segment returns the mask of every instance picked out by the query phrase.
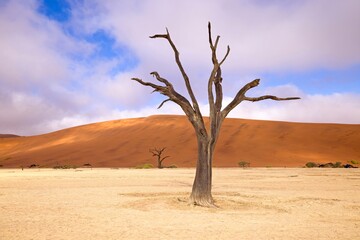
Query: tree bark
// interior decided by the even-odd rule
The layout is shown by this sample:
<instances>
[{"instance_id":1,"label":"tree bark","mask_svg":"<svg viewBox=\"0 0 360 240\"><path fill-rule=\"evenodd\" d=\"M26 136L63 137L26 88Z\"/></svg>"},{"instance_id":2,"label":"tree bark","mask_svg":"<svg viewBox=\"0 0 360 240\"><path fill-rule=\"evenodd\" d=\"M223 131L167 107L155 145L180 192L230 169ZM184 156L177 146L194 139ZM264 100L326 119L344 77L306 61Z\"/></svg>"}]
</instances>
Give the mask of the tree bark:
<instances>
[{"instance_id":1,"label":"tree bark","mask_svg":"<svg viewBox=\"0 0 360 240\"><path fill-rule=\"evenodd\" d=\"M198 144L198 157L195 177L189 201L190 201L190 204L203 206L210 207L214 206L214 202L211 191L212 187L212 167L213 153L213 149L210 145L210 141L206 138L198 138L197 140Z\"/></svg>"}]
</instances>

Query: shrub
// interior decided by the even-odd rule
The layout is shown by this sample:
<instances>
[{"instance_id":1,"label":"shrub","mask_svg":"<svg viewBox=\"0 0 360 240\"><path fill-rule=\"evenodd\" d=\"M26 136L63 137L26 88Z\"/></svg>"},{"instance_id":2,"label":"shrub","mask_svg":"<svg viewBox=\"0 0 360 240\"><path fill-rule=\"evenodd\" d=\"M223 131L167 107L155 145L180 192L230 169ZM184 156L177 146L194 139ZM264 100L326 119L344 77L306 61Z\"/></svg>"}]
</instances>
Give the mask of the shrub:
<instances>
[{"instance_id":1,"label":"shrub","mask_svg":"<svg viewBox=\"0 0 360 240\"><path fill-rule=\"evenodd\" d=\"M318 164L313 162L309 162L304 165L308 168L311 168L318 167Z\"/></svg>"},{"instance_id":2,"label":"shrub","mask_svg":"<svg viewBox=\"0 0 360 240\"><path fill-rule=\"evenodd\" d=\"M40 166L37 164L32 164L27 167L29 168L38 168Z\"/></svg>"},{"instance_id":3,"label":"shrub","mask_svg":"<svg viewBox=\"0 0 360 240\"><path fill-rule=\"evenodd\" d=\"M350 162L350 163L355 165L359 164L359 162L355 160L352 160L348 162Z\"/></svg>"},{"instance_id":4,"label":"shrub","mask_svg":"<svg viewBox=\"0 0 360 240\"><path fill-rule=\"evenodd\" d=\"M179 168L174 164L171 165L166 168Z\"/></svg>"},{"instance_id":5,"label":"shrub","mask_svg":"<svg viewBox=\"0 0 360 240\"><path fill-rule=\"evenodd\" d=\"M346 164L342 167L347 168L359 168L350 164Z\"/></svg>"},{"instance_id":6,"label":"shrub","mask_svg":"<svg viewBox=\"0 0 360 240\"><path fill-rule=\"evenodd\" d=\"M336 162L333 167L336 168L341 168L342 167L342 163L340 162Z\"/></svg>"},{"instance_id":7,"label":"shrub","mask_svg":"<svg viewBox=\"0 0 360 240\"><path fill-rule=\"evenodd\" d=\"M238 163L239 167L245 168L250 166L250 163L249 162L241 161L239 162Z\"/></svg>"},{"instance_id":8,"label":"shrub","mask_svg":"<svg viewBox=\"0 0 360 240\"><path fill-rule=\"evenodd\" d=\"M144 163L146 164L138 165L134 168L139 169L148 169L153 168L153 165L148 163Z\"/></svg>"},{"instance_id":9,"label":"shrub","mask_svg":"<svg viewBox=\"0 0 360 240\"><path fill-rule=\"evenodd\" d=\"M57 165L52 168L54 169L75 169L78 167L74 165Z\"/></svg>"}]
</instances>

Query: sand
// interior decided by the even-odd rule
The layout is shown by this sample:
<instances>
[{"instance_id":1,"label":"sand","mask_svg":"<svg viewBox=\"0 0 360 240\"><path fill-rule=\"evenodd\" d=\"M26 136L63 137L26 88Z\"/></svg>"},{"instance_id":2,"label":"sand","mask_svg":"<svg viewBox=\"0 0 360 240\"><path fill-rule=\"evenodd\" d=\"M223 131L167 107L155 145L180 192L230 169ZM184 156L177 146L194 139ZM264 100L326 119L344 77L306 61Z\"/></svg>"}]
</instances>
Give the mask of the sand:
<instances>
[{"instance_id":1,"label":"sand","mask_svg":"<svg viewBox=\"0 0 360 240\"><path fill-rule=\"evenodd\" d=\"M156 164L156 159L149 152L149 148L161 148L166 147L164 154L171 156L163 163L168 166L174 164L180 167L196 167L197 145L194 130L186 117L166 115L142 118L118 120L91 124L67 129L51 133L36 136L8 138L0 138L0 164L7 168L12 167L17 168L34 164L50 168L56 165L75 165L80 167L88 163L95 167L134 167L141 164L148 163ZM307 162L330 163L341 162L345 164L353 161L360 162L360 124L330 124L296 123L239 119L230 119L225 119L215 151L213 166L220 167L237 167L240 161L248 162L254 167L303 167Z\"/></svg>"},{"instance_id":2,"label":"sand","mask_svg":"<svg viewBox=\"0 0 360 240\"><path fill-rule=\"evenodd\" d=\"M195 169L186 169L80 169L72 170L34 169L0 169L0 239L126 239L325 239L360 239L360 169L314 169L292 168L264 168L234 169L214 168L213 195L219 208L213 209L187 206L186 199L190 193Z\"/></svg>"}]
</instances>

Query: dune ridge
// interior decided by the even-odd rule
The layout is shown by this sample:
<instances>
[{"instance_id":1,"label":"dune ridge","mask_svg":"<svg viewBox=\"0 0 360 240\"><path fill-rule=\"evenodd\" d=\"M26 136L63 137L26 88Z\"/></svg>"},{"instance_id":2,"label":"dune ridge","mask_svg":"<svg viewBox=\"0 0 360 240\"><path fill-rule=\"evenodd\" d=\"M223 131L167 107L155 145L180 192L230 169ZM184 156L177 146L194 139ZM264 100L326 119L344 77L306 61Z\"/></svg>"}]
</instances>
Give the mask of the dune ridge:
<instances>
[{"instance_id":1,"label":"dune ridge","mask_svg":"<svg viewBox=\"0 0 360 240\"><path fill-rule=\"evenodd\" d=\"M7 138L20 137L18 135L10 134L0 134L0 138Z\"/></svg>"},{"instance_id":2,"label":"dune ridge","mask_svg":"<svg viewBox=\"0 0 360 240\"><path fill-rule=\"evenodd\" d=\"M37 136L6 138L0 138L0 165L11 168L35 164L45 167L52 167L56 165L74 165L80 167L87 163L95 167L133 167L140 164L149 163L156 165L156 159L149 154L149 149L155 147L166 147L165 154L171 156L163 162L167 165L175 164L179 167L192 167L196 166L197 150L195 132L185 116L165 115L156 115L151 117L116 120L84 125ZM239 161L249 162L254 167L300 167L310 161L323 163L328 162L345 162L352 160L360 161L360 124L334 124L300 123L239 119L228 118L224 122L215 152L214 167L236 167Z\"/></svg>"}]
</instances>

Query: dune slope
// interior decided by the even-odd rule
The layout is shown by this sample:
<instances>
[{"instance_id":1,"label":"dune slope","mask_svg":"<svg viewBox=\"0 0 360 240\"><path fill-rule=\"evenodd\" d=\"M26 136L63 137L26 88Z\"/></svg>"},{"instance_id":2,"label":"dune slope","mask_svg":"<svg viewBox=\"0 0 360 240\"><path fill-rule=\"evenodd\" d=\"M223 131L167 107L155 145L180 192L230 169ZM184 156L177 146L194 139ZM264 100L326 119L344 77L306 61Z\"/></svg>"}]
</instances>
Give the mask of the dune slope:
<instances>
[{"instance_id":1,"label":"dune slope","mask_svg":"<svg viewBox=\"0 0 360 240\"><path fill-rule=\"evenodd\" d=\"M165 154L171 156L163 162L167 165L175 164L179 167L195 167L197 154L196 138L191 125L184 116L172 116L164 115L144 118L129 119L103 122L76 127L37 136L9 138L0 138L0 164L4 167L17 167L35 164L46 167L51 167L55 165L71 165L82 166L87 163L95 167L133 167L139 164L148 163L156 164L156 160L149 152L150 148L159 147L166 147ZM295 123L238 119L225 119L215 152L214 167L236 167L239 161L251 162L251 166L258 167L272 166L281 167L299 167L310 161L319 162L340 162L345 163L351 160L360 161L360 125Z\"/></svg>"}]
</instances>

